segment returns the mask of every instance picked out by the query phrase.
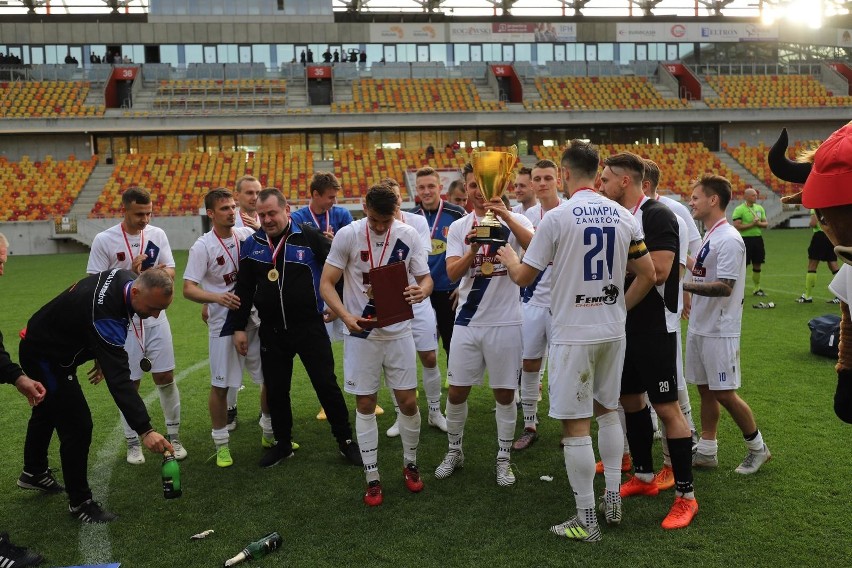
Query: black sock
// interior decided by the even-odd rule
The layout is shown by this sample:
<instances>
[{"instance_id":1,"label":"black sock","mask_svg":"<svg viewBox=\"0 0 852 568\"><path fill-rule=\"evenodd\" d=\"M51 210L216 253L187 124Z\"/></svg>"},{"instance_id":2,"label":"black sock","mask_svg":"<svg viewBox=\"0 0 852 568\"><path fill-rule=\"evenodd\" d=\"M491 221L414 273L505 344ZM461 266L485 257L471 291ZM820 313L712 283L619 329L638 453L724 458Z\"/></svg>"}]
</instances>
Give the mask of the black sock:
<instances>
[{"instance_id":1,"label":"black sock","mask_svg":"<svg viewBox=\"0 0 852 568\"><path fill-rule=\"evenodd\" d=\"M652 452L653 438L653 427L651 419L650 409L647 405L644 409L634 413L625 412L626 427L628 443L631 453L635 473L654 473Z\"/></svg>"},{"instance_id":2,"label":"black sock","mask_svg":"<svg viewBox=\"0 0 852 568\"><path fill-rule=\"evenodd\" d=\"M684 493L694 492L692 468L692 441L690 436L685 438L667 438L672 468L675 480L675 487L677 492Z\"/></svg>"},{"instance_id":3,"label":"black sock","mask_svg":"<svg viewBox=\"0 0 852 568\"><path fill-rule=\"evenodd\" d=\"M752 441L756 438L759 433L759 428L752 433L753 434L745 435L743 436L746 442Z\"/></svg>"}]
</instances>

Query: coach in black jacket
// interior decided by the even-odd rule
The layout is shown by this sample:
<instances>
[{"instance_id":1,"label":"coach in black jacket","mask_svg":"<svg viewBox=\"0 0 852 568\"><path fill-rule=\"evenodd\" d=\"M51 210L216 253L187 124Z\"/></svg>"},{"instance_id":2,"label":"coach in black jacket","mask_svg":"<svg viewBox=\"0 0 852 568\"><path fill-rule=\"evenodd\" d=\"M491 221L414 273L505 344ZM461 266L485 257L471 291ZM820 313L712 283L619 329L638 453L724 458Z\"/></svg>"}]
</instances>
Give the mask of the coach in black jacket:
<instances>
[{"instance_id":1,"label":"coach in black jacket","mask_svg":"<svg viewBox=\"0 0 852 568\"><path fill-rule=\"evenodd\" d=\"M341 454L353 464L362 465L359 446L352 439L352 430L347 407L334 372L334 359L324 320L324 304L318 292L319 280L326 257L330 249L330 240L312 226L292 224L286 199L278 189L264 189L259 195L256 206L262 227L240 247L240 263L235 292L240 297L240 309L230 312L223 333L230 327L234 334L234 343L239 353L246 355L248 345L245 330L252 305L256 306L261 323L259 330L262 366L274 433L278 443L264 455L260 462L260 467L271 467L292 456L291 436L293 423L290 393L294 357L298 354L327 417Z\"/></svg>"},{"instance_id":2,"label":"coach in black jacket","mask_svg":"<svg viewBox=\"0 0 852 568\"><path fill-rule=\"evenodd\" d=\"M152 452L172 451L171 444L161 435L153 430L145 405L130 381L128 359L124 346L130 320L133 312L143 318L157 315L171 304L173 292L173 279L163 270L148 270L138 277L128 270L112 269L80 280L43 307L29 320L24 338L20 344L20 363L27 375L44 385L47 392L42 403L33 408L27 432L22 480L47 470L47 447L54 429L58 432L63 475L72 515L84 522L108 522L117 518L93 501L87 478L88 457L93 429L91 414L77 377L77 368L86 361L95 360L95 368L89 372L89 381L95 385L105 378L112 397L132 428L138 432L145 446Z\"/></svg>"}]
</instances>

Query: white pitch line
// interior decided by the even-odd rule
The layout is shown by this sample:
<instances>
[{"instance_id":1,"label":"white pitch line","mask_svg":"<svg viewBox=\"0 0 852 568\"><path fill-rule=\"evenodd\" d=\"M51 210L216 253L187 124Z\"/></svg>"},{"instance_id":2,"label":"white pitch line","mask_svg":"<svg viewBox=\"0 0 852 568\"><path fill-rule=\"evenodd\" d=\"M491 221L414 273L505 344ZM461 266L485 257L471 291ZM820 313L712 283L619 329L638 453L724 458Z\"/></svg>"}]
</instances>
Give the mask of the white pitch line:
<instances>
[{"instance_id":1,"label":"white pitch line","mask_svg":"<svg viewBox=\"0 0 852 568\"><path fill-rule=\"evenodd\" d=\"M124 444L124 434L122 424L119 418L112 432L97 452L94 465L90 467L89 482L91 487L96 487L104 496L102 502L105 506L108 502L108 491L115 463L115 456ZM81 523L78 541L78 547L83 558L83 564L96 564L112 562L111 541L109 535L109 523ZM208 365L208 359L204 359L185 369L175 376L176 384L190 374ZM143 398L143 402L147 408L158 397L157 390L155 389Z\"/></svg>"}]
</instances>

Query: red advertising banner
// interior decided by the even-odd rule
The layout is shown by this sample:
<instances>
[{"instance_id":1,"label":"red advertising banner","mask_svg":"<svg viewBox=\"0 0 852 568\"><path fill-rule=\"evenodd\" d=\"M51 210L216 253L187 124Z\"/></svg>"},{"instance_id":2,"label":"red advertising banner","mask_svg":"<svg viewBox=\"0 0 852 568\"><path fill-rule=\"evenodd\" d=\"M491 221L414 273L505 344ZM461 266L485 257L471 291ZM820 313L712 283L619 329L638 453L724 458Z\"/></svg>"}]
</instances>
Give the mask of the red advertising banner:
<instances>
[{"instance_id":1,"label":"red advertising banner","mask_svg":"<svg viewBox=\"0 0 852 568\"><path fill-rule=\"evenodd\" d=\"M308 66L306 69L308 79L332 79L332 67L319 65L315 65L313 66Z\"/></svg>"}]
</instances>

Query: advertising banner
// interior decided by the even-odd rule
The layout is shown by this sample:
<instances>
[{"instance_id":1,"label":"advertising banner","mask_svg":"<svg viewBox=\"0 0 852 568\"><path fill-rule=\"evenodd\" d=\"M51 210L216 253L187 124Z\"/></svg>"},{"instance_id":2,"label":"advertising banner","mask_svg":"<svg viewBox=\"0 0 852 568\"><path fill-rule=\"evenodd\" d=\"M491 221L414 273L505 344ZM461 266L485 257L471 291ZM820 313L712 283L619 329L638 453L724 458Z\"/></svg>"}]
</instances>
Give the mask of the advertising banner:
<instances>
[{"instance_id":1,"label":"advertising banner","mask_svg":"<svg viewBox=\"0 0 852 568\"><path fill-rule=\"evenodd\" d=\"M370 42L375 43L446 43L445 24L426 23L422 24L394 23L370 23Z\"/></svg>"},{"instance_id":2,"label":"advertising banner","mask_svg":"<svg viewBox=\"0 0 852 568\"><path fill-rule=\"evenodd\" d=\"M635 23L617 23L616 30L616 41L640 43L649 42L694 42L719 43L774 40L778 39L778 27L747 23L647 23L643 22Z\"/></svg>"},{"instance_id":3,"label":"advertising banner","mask_svg":"<svg viewBox=\"0 0 852 568\"><path fill-rule=\"evenodd\" d=\"M575 23L551 23L543 22L535 23L513 22L496 22L494 23L476 23L450 24L450 41L455 42L470 42L474 43L483 42L503 43L570 42L576 41L577 31Z\"/></svg>"}]
</instances>

